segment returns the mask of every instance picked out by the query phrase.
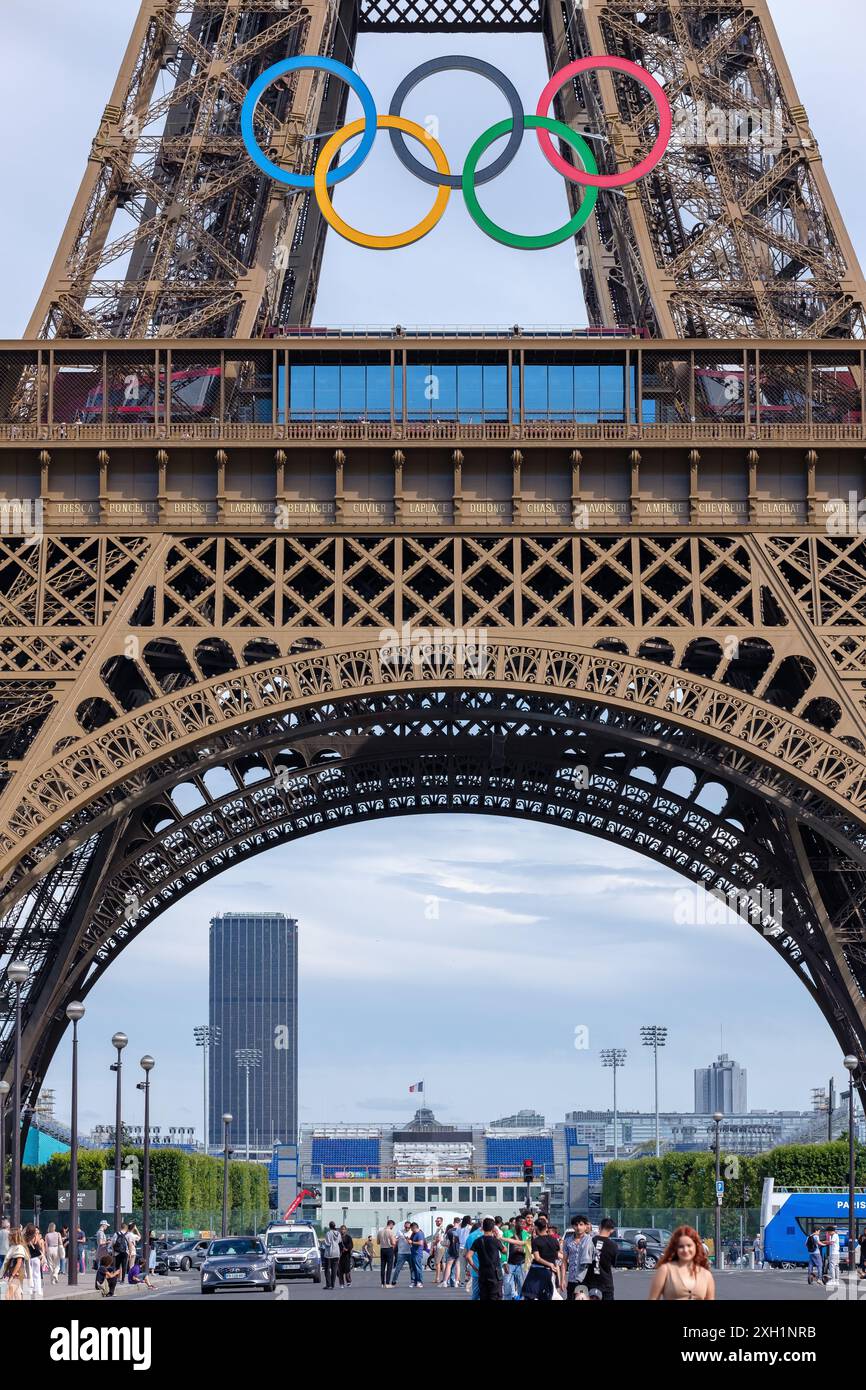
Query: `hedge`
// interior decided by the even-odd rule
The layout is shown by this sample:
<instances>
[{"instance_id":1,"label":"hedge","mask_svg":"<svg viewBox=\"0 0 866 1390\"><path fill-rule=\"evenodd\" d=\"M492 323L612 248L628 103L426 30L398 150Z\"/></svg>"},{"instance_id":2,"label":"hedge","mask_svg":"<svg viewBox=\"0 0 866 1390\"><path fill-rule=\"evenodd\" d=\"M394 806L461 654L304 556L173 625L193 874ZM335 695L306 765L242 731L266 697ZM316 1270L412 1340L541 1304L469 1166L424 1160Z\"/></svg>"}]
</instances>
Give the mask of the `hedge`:
<instances>
[{"instance_id":1,"label":"hedge","mask_svg":"<svg viewBox=\"0 0 866 1390\"><path fill-rule=\"evenodd\" d=\"M715 1201L715 1155L711 1152L669 1152L660 1157L613 1161L604 1166L601 1202L605 1209L704 1208L713 1206ZM765 1176L772 1176L779 1186L845 1188L848 1182L848 1142L847 1138L830 1143L785 1145L754 1156L722 1155L721 1170L725 1182L724 1207L758 1206ZM866 1174L866 1147L857 1144L855 1152L855 1171L858 1185L863 1185ZM744 1202L744 1187L748 1189L748 1196Z\"/></svg>"},{"instance_id":2,"label":"hedge","mask_svg":"<svg viewBox=\"0 0 866 1390\"><path fill-rule=\"evenodd\" d=\"M183 1218L195 1213L222 1209L223 1161L217 1157L189 1153L176 1149L159 1147L151 1149L151 1204L154 1210L173 1211ZM269 1185L267 1168L260 1164L234 1161L229 1163L229 1205L232 1212L247 1217L266 1214L269 1209ZM34 1195L39 1194L43 1209L54 1209L58 1190L68 1190L70 1183L70 1154L58 1152L43 1165L26 1167L22 1171L22 1206L32 1206ZM101 1202L102 1172L114 1167L114 1154L112 1149L93 1150L80 1149L78 1168L79 1190L96 1189L97 1203ZM124 1165L130 1157L135 1160L133 1186L133 1206L140 1210L143 1196L140 1178L143 1168L143 1149L125 1145L121 1151Z\"/></svg>"}]
</instances>

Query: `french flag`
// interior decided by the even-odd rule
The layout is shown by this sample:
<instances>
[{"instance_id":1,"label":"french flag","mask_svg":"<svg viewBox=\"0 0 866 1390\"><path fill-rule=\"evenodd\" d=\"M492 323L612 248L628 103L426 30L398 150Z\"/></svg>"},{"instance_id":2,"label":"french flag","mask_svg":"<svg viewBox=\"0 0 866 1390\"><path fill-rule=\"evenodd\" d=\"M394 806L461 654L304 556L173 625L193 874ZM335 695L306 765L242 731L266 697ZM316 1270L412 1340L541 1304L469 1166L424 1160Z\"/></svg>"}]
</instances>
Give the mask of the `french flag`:
<instances>
[{"instance_id":1,"label":"french flag","mask_svg":"<svg viewBox=\"0 0 866 1390\"><path fill-rule=\"evenodd\" d=\"M424 1088L424 1084L423 1080L409 1086L409 1093L423 1092Z\"/></svg>"}]
</instances>

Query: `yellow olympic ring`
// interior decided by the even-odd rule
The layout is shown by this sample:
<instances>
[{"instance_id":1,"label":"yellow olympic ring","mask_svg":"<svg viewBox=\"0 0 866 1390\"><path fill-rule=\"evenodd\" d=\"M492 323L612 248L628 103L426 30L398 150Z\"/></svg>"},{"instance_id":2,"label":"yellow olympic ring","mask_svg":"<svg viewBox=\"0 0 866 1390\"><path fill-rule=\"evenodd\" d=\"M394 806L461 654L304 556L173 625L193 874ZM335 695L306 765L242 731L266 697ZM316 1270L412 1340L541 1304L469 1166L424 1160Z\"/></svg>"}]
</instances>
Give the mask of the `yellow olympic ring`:
<instances>
[{"instance_id":1,"label":"yellow olympic ring","mask_svg":"<svg viewBox=\"0 0 866 1390\"><path fill-rule=\"evenodd\" d=\"M416 226L404 232L391 235L375 235L356 230L340 218L333 208L326 181L329 168L339 149L351 138L364 130L366 121L362 118L347 125L333 135L325 145L316 164L314 176L314 189L319 208L326 222L340 235L354 244L371 249L396 249L410 245L426 236L436 225L443 215L452 189L445 184L439 187L432 209ZM400 116L377 115L377 128L397 129L419 140L430 151L439 174L449 175L451 171L445 154L439 143L418 124Z\"/></svg>"}]
</instances>

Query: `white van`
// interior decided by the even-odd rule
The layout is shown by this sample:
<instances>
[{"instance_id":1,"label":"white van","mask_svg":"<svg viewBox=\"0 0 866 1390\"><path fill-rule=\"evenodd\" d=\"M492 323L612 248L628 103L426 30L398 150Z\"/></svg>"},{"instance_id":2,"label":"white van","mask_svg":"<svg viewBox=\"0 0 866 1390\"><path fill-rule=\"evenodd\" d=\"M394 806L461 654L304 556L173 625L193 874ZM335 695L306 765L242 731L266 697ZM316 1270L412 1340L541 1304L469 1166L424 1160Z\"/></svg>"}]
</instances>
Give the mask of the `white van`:
<instances>
[{"instance_id":1,"label":"white van","mask_svg":"<svg viewBox=\"0 0 866 1390\"><path fill-rule=\"evenodd\" d=\"M321 1259L318 1239L314 1228L306 1223L297 1225L272 1223L263 1237L269 1254L274 1256L277 1277L292 1277L309 1278L315 1283L321 1283Z\"/></svg>"}]
</instances>

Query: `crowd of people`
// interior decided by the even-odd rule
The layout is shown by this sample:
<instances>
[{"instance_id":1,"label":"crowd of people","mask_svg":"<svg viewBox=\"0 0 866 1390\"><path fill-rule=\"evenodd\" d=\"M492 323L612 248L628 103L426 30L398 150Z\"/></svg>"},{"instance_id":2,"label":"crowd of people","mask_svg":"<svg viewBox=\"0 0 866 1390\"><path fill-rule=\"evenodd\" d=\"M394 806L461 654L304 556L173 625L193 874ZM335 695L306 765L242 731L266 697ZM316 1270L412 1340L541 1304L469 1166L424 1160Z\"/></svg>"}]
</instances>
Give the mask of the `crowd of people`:
<instances>
[{"instance_id":1,"label":"crowd of people","mask_svg":"<svg viewBox=\"0 0 866 1390\"><path fill-rule=\"evenodd\" d=\"M76 1259L79 1273L85 1275L88 1244L84 1231L79 1227L73 1236L65 1225L58 1233L55 1222L49 1223L44 1236L36 1224L12 1227L6 1218L0 1224L0 1280L3 1299L13 1301L42 1299L46 1280L55 1285L67 1273L70 1259ZM155 1288L150 1276L154 1269L156 1236L151 1232L148 1268L143 1268L142 1237L136 1223L121 1223L117 1230L111 1234L108 1221L103 1220L97 1229L93 1262L96 1288L105 1296L113 1296L119 1283Z\"/></svg>"},{"instance_id":2,"label":"crowd of people","mask_svg":"<svg viewBox=\"0 0 866 1390\"><path fill-rule=\"evenodd\" d=\"M432 1234L428 1237L417 1222L388 1220L378 1233L381 1288L395 1288L405 1267L411 1288L420 1289L424 1283L424 1269L432 1256L434 1287L463 1290L477 1301L615 1300L614 1273L618 1250L613 1237L616 1223L605 1217L595 1229L587 1216L576 1214L561 1238L546 1217L524 1212L507 1221L502 1216L487 1216L478 1221L466 1215L458 1223L436 1218ZM674 1232L656 1268L649 1294L651 1300L713 1300L716 1292L704 1244L693 1229L683 1225ZM326 1273L326 1288L335 1288L333 1274ZM329 1257L336 1264L340 1255Z\"/></svg>"}]
</instances>

